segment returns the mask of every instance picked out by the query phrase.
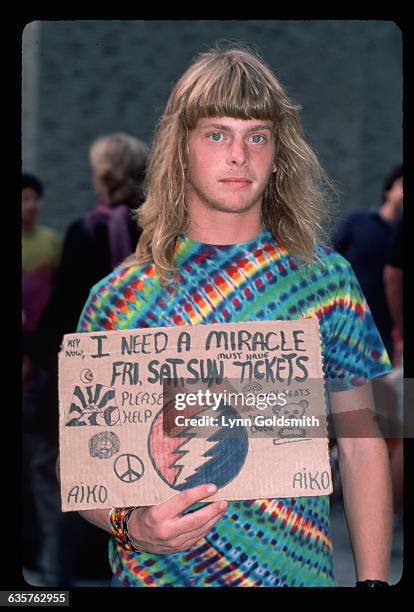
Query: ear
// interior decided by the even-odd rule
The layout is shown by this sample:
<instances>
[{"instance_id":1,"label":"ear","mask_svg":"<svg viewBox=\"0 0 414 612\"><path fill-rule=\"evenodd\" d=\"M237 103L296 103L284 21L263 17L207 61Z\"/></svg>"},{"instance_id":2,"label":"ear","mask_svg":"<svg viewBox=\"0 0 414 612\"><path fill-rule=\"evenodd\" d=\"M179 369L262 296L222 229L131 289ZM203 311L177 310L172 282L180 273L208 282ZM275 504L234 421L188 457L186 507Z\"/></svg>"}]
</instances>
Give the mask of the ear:
<instances>
[{"instance_id":1,"label":"ear","mask_svg":"<svg viewBox=\"0 0 414 612\"><path fill-rule=\"evenodd\" d=\"M275 173L277 169L277 167L275 163L273 166L273 173Z\"/></svg>"}]
</instances>

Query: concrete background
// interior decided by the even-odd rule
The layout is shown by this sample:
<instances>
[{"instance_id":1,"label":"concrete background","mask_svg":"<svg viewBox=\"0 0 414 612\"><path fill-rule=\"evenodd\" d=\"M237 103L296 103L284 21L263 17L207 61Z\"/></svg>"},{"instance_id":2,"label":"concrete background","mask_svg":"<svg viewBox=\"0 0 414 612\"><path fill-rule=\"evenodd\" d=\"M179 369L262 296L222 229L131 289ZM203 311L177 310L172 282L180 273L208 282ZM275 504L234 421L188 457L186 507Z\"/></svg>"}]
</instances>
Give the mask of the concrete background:
<instances>
[{"instance_id":1,"label":"concrete background","mask_svg":"<svg viewBox=\"0 0 414 612\"><path fill-rule=\"evenodd\" d=\"M22 148L23 170L36 173L44 182L45 194L40 221L63 233L68 224L92 206L94 196L88 165L88 149L92 140L102 134L120 130L131 133L150 144L156 121L161 114L173 85L198 52L207 49L222 38L254 43L285 86L291 98L302 106L301 115L307 137L340 192L342 214L357 207L366 208L380 204L384 175L402 159L402 34L393 21L318 20L298 21L223 20L153 21L74 20L70 21L35 21L26 25L22 36L23 94L22 117Z\"/></svg>"}]
</instances>

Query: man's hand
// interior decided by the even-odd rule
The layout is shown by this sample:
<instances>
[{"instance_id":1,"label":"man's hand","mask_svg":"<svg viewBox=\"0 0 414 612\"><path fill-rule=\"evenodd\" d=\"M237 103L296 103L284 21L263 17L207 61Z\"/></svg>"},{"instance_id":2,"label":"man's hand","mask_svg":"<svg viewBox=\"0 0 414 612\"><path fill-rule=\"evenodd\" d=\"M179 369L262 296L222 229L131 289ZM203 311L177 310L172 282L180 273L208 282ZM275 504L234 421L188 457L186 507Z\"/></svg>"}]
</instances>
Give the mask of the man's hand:
<instances>
[{"instance_id":1,"label":"man's hand","mask_svg":"<svg viewBox=\"0 0 414 612\"><path fill-rule=\"evenodd\" d=\"M226 511L228 505L226 501L212 503L192 513L182 516L183 512L192 505L214 494L217 489L213 484L207 484L189 489L156 506L137 508L131 515L128 522L128 532L134 544L148 552L159 554L170 554L185 550L191 547L199 540L205 536Z\"/></svg>"}]
</instances>

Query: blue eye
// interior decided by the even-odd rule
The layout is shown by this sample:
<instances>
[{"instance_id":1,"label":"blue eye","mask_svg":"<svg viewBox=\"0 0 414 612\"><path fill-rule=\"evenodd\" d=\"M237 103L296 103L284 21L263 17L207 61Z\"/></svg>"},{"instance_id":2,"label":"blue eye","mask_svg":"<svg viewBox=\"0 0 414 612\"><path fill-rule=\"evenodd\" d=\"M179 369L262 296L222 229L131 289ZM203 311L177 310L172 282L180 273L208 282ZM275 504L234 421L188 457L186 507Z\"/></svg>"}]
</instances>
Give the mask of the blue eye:
<instances>
[{"instance_id":1,"label":"blue eye","mask_svg":"<svg viewBox=\"0 0 414 612\"><path fill-rule=\"evenodd\" d=\"M263 142L266 139L261 135L259 135L257 134L252 136L252 141L256 144Z\"/></svg>"},{"instance_id":2,"label":"blue eye","mask_svg":"<svg viewBox=\"0 0 414 612\"><path fill-rule=\"evenodd\" d=\"M221 139L221 133L217 132L215 132L209 135L209 137L213 140L217 142L218 141Z\"/></svg>"}]
</instances>

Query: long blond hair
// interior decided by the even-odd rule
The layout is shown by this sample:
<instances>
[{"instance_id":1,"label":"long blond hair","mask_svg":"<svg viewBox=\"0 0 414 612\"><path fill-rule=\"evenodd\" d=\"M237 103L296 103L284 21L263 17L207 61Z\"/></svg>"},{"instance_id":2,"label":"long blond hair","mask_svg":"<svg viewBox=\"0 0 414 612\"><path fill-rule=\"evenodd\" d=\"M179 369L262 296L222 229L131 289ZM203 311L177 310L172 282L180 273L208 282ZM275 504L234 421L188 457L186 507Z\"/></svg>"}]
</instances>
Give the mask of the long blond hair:
<instances>
[{"instance_id":1,"label":"long blond hair","mask_svg":"<svg viewBox=\"0 0 414 612\"><path fill-rule=\"evenodd\" d=\"M199 55L175 85L157 127L147 167L146 182L146 199L136 213L136 217L143 230L137 246L136 255L138 263L153 262L161 283L166 284L172 280L176 271L174 256L177 237L188 229L189 221L187 186L188 134L201 118L226 116L242 119L268 119L274 122L276 172L272 174L262 200L262 223L289 252L308 262L312 259L315 245L322 229L321 221L326 208L326 186L333 187L309 145L305 142L297 108L290 100L278 80L257 53L237 47L225 49L217 47Z\"/></svg>"}]
</instances>

